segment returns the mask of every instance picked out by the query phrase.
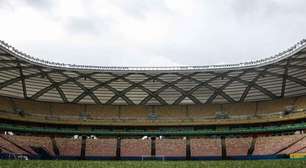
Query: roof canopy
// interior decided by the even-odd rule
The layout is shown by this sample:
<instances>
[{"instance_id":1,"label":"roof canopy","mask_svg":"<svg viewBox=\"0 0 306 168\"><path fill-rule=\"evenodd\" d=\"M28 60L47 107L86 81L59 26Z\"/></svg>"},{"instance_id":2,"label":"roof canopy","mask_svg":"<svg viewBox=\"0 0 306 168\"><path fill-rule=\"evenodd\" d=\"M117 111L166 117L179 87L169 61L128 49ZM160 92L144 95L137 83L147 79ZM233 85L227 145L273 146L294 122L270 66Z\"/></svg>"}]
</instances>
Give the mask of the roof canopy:
<instances>
[{"instance_id":1,"label":"roof canopy","mask_svg":"<svg viewBox=\"0 0 306 168\"><path fill-rule=\"evenodd\" d=\"M303 40L287 50L269 58L237 64L221 65L197 66L167 67L112 67L90 66L75 65L50 62L38 59L25 54L19 51L0 40L0 95L43 101L71 103L131 105L132 104L153 105L184 104L227 103L268 100L302 95L306 95L306 40Z\"/></svg>"}]
</instances>

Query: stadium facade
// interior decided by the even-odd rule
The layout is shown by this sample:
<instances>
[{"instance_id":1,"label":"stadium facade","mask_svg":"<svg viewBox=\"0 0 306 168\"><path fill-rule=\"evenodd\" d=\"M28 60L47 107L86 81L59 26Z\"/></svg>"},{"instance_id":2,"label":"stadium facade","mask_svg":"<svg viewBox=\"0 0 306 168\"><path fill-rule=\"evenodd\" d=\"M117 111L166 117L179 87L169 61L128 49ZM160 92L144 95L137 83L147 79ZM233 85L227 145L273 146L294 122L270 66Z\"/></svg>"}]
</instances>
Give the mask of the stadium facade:
<instances>
[{"instance_id":1,"label":"stadium facade","mask_svg":"<svg viewBox=\"0 0 306 168\"><path fill-rule=\"evenodd\" d=\"M18 157L22 156L35 159L219 159L249 159L286 157L290 154L302 153L306 152L306 140L304 132L306 128L306 40L302 40L292 47L274 56L260 60L236 64L222 65L166 67L114 67L88 66L57 63L41 60L30 56L1 41L0 46L0 153L1 158Z\"/></svg>"}]
</instances>

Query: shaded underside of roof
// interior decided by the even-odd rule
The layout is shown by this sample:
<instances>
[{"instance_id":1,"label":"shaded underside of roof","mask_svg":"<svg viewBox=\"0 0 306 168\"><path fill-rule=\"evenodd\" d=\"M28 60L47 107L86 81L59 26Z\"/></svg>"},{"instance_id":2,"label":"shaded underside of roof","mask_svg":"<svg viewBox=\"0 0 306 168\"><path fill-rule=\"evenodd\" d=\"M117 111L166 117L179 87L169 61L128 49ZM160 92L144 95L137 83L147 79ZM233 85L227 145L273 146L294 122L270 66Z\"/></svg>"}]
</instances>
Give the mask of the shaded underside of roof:
<instances>
[{"instance_id":1,"label":"shaded underside of roof","mask_svg":"<svg viewBox=\"0 0 306 168\"><path fill-rule=\"evenodd\" d=\"M17 55L1 45L0 46L0 95L42 101L70 103L132 105L130 104L153 105L184 104L227 103L269 100L280 99L278 98L306 95L306 50L305 45L298 48L285 57L274 59L268 63L256 64L256 66L245 66L233 68L228 68L224 67L219 69L192 69L177 70L173 69L169 70L165 69L121 70L99 70L64 68L60 68L32 62Z\"/></svg>"}]
</instances>

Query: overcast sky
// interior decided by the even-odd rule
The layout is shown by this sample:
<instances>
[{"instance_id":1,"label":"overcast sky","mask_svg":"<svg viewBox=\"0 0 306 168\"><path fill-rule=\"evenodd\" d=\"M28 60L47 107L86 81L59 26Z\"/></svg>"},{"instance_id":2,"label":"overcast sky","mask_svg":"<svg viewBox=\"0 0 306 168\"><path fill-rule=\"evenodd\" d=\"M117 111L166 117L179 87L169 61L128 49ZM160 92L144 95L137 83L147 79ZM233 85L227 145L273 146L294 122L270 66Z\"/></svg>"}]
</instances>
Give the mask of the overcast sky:
<instances>
[{"instance_id":1,"label":"overcast sky","mask_svg":"<svg viewBox=\"0 0 306 168\"><path fill-rule=\"evenodd\" d=\"M81 64L113 66L164 66L187 65L199 65L237 63L271 56L291 46L300 40L306 37L306 0L300 0L162 0L49 0L0 0L0 39L33 56L58 62Z\"/></svg>"}]
</instances>

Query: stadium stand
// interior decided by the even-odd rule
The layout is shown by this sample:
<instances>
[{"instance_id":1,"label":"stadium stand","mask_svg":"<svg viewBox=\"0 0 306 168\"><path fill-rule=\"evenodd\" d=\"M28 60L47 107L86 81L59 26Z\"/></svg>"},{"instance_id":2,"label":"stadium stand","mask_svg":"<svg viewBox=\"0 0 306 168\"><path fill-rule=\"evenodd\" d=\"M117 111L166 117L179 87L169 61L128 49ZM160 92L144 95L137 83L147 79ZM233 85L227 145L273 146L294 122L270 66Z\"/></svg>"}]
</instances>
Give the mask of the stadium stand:
<instances>
[{"instance_id":1,"label":"stadium stand","mask_svg":"<svg viewBox=\"0 0 306 168\"><path fill-rule=\"evenodd\" d=\"M191 156L194 157L212 158L212 159L216 158L220 158L222 154L221 143L221 139L219 138L195 138L197 139L192 139L190 140L191 144Z\"/></svg>"},{"instance_id":2,"label":"stadium stand","mask_svg":"<svg viewBox=\"0 0 306 168\"><path fill-rule=\"evenodd\" d=\"M0 136L0 148L2 152L17 155L25 155L31 158L49 159L53 158L64 159L77 159L81 157L81 138L76 139L63 137L58 137L54 138L45 136L3 135ZM226 157L230 159L257 158L268 158L269 156L284 155L288 155L294 153L301 153L305 152L306 138L304 134L298 134L294 135L262 136L257 137L253 153L251 150L252 141L253 137L231 137L225 138L225 145ZM206 138L194 138L190 139L190 154L193 159L222 159L222 147L221 138L208 137ZM85 159L114 159L118 156L117 152L118 148L117 139L109 138L103 138L93 139L89 138L86 140L85 153ZM154 156L167 159L185 159L188 153L187 150L188 148L186 139L174 138L176 139L156 139L156 143ZM124 159L139 159L152 156L152 141L149 139L135 139L128 138L120 140L120 157Z\"/></svg>"},{"instance_id":3,"label":"stadium stand","mask_svg":"<svg viewBox=\"0 0 306 168\"><path fill-rule=\"evenodd\" d=\"M223 107L223 111L227 113L231 116L254 116L256 114L257 110L256 105L257 107L256 103L236 103L234 104L225 104L221 107Z\"/></svg>"},{"instance_id":4,"label":"stadium stand","mask_svg":"<svg viewBox=\"0 0 306 168\"><path fill-rule=\"evenodd\" d=\"M117 106L110 106L92 105L87 105L87 112L88 116L92 119L119 119L119 107Z\"/></svg>"},{"instance_id":5,"label":"stadium stand","mask_svg":"<svg viewBox=\"0 0 306 168\"><path fill-rule=\"evenodd\" d=\"M0 141L2 150L3 149L9 153L19 155L24 155L31 156L31 157L39 155L41 159L54 157L55 155L53 151L52 145L50 137L42 136L23 136L13 135L15 136L9 135L0 135L1 140Z\"/></svg>"},{"instance_id":6,"label":"stadium stand","mask_svg":"<svg viewBox=\"0 0 306 168\"><path fill-rule=\"evenodd\" d=\"M102 138L99 138L95 139L87 139L86 142L86 156L88 159L92 159L105 158L114 158L116 155L117 140L113 138L108 138L100 139Z\"/></svg>"},{"instance_id":7,"label":"stadium stand","mask_svg":"<svg viewBox=\"0 0 306 168\"><path fill-rule=\"evenodd\" d=\"M56 137L55 139L57 147L59 150L59 156L63 158L78 158L80 157L81 149L81 141L80 139L68 138Z\"/></svg>"},{"instance_id":8,"label":"stadium stand","mask_svg":"<svg viewBox=\"0 0 306 168\"><path fill-rule=\"evenodd\" d=\"M284 136L270 136L264 137L266 136L260 137L258 137L256 143L253 155L274 155L279 153L286 149L287 149L287 147L294 143L298 141L302 138L302 135L286 135Z\"/></svg>"},{"instance_id":9,"label":"stadium stand","mask_svg":"<svg viewBox=\"0 0 306 168\"><path fill-rule=\"evenodd\" d=\"M133 105L135 106L120 106L120 119L134 119L132 120L141 119L148 119L149 114L151 113L152 109L151 107L141 106L137 106Z\"/></svg>"},{"instance_id":10,"label":"stadium stand","mask_svg":"<svg viewBox=\"0 0 306 168\"><path fill-rule=\"evenodd\" d=\"M0 139L1 148L2 150L11 154L26 154L29 153L24 150L18 145L17 145L15 141L12 141L10 137L5 135L2 135L0 136L1 140Z\"/></svg>"},{"instance_id":11,"label":"stadium stand","mask_svg":"<svg viewBox=\"0 0 306 168\"><path fill-rule=\"evenodd\" d=\"M189 116L190 116L195 120L208 117L215 117L216 113L217 112L221 111L220 105L217 105L209 104L204 106L198 105L193 105L188 106L188 112Z\"/></svg>"},{"instance_id":12,"label":"stadium stand","mask_svg":"<svg viewBox=\"0 0 306 168\"><path fill-rule=\"evenodd\" d=\"M306 136L304 135L299 136L300 135L295 135L299 137L298 138L298 140L288 146L288 148L283 150L283 151L280 152L280 154L284 154L299 153L305 153L306 151Z\"/></svg>"},{"instance_id":13,"label":"stadium stand","mask_svg":"<svg viewBox=\"0 0 306 168\"><path fill-rule=\"evenodd\" d=\"M297 108L302 109L306 109L306 96L299 96L301 97L297 97L295 103L294 104Z\"/></svg>"},{"instance_id":14,"label":"stadium stand","mask_svg":"<svg viewBox=\"0 0 306 168\"><path fill-rule=\"evenodd\" d=\"M72 104L50 104L50 110L52 115L54 116L69 117L78 117L80 116L83 111L84 113L84 108L82 108L82 105Z\"/></svg>"},{"instance_id":15,"label":"stadium stand","mask_svg":"<svg viewBox=\"0 0 306 168\"><path fill-rule=\"evenodd\" d=\"M157 139L156 142L156 155L159 156L163 156L173 158L185 158L186 156L186 140L182 139Z\"/></svg>"},{"instance_id":16,"label":"stadium stand","mask_svg":"<svg viewBox=\"0 0 306 168\"><path fill-rule=\"evenodd\" d=\"M272 112L270 113L277 112L283 112L287 106L291 106L293 105L294 99L290 98L284 98L286 99L282 99L270 101L263 101L258 103L258 109L257 114L267 114L267 112Z\"/></svg>"},{"instance_id":17,"label":"stadium stand","mask_svg":"<svg viewBox=\"0 0 306 168\"><path fill-rule=\"evenodd\" d=\"M305 75L306 57L306 39L287 50L273 57L239 64L177 67L107 67L78 65L55 63L34 58L19 51L0 40L0 159L9 156L26 156L31 159L77 159L82 160L119 159L184 159L188 160L207 159L265 159L288 158L290 154L300 154L306 151L306 141L304 132L306 131L306 79Z\"/></svg>"},{"instance_id":18,"label":"stadium stand","mask_svg":"<svg viewBox=\"0 0 306 168\"><path fill-rule=\"evenodd\" d=\"M184 106L157 106L153 108L155 112L159 118L160 119L185 119L187 118L186 113L186 107Z\"/></svg>"},{"instance_id":19,"label":"stadium stand","mask_svg":"<svg viewBox=\"0 0 306 168\"><path fill-rule=\"evenodd\" d=\"M135 157L146 156L150 156L151 154L151 140L145 139L124 139L122 140L121 141L121 157L131 157L129 158Z\"/></svg>"},{"instance_id":20,"label":"stadium stand","mask_svg":"<svg viewBox=\"0 0 306 168\"><path fill-rule=\"evenodd\" d=\"M226 138L226 149L227 155L228 157L233 156L247 156L250 148L251 147L252 137L241 137L237 138Z\"/></svg>"},{"instance_id":21,"label":"stadium stand","mask_svg":"<svg viewBox=\"0 0 306 168\"><path fill-rule=\"evenodd\" d=\"M9 98L5 97L0 97L0 103L1 101L0 106L0 110L3 111L9 112L13 112L14 110L12 106L12 103Z\"/></svg>"},{"instance_id":22,"label":"stadium stand","mask_svg":"<svg viewBox=\"0 0 306 168\"><path fill-rule=\"evenodd\" d=\"M238 103L218 105L213 105L209 104L205 105L187 105L151 107L141 106L123 106L101 105L62 104L56 103L39 102L26 100L1 97L1 102L0 112L7 114L0 117L20 117L21 120L42 121L47 119L48 122L72 121L77 122L81 122L85 120L88 123L92 122L96 124L103 124L103 122L116 122L126 121L123 123L137 123L150 124L150 121L160 121L160 123L175 124L182 121L186 122L195 123L197 122L214 124L243 123L249 123L251 118L255 122L267 122L266 119L279 120L279 116L282 116L282 120L286 120L285 112L287 106L295 106L287 119L291 120L293 116L302 118L305 116L304 109L299 107L302 103L303 97L299 97L295 103L296 98L292 98L284 100L279 100L257 103ZM228 115L228 118L217 117L221 115ZM216 118L221 119L216 123ZM267 105L267 109L263 108Z\"/></svg>"}]
</instances>

